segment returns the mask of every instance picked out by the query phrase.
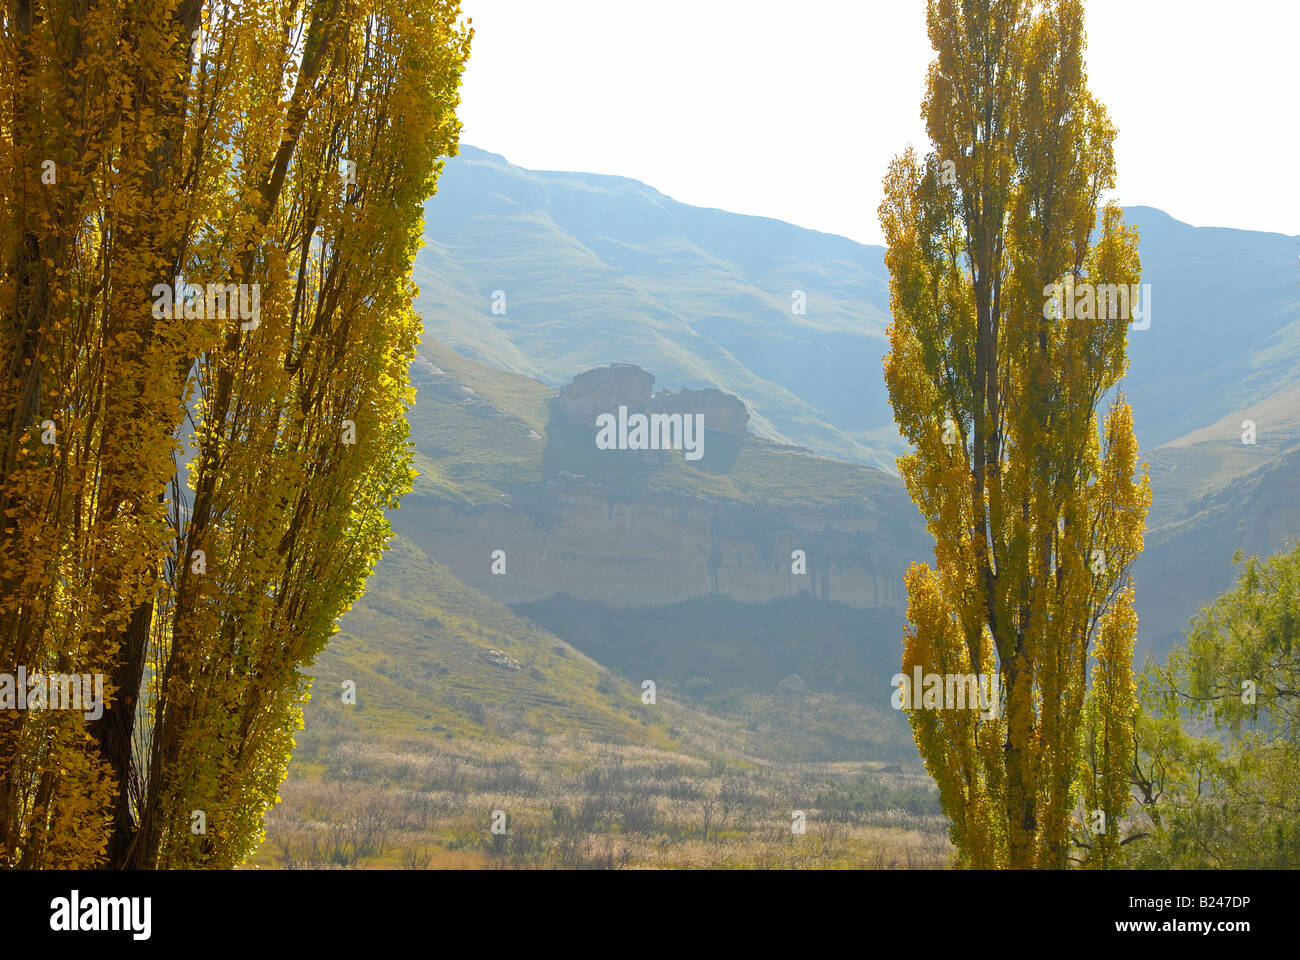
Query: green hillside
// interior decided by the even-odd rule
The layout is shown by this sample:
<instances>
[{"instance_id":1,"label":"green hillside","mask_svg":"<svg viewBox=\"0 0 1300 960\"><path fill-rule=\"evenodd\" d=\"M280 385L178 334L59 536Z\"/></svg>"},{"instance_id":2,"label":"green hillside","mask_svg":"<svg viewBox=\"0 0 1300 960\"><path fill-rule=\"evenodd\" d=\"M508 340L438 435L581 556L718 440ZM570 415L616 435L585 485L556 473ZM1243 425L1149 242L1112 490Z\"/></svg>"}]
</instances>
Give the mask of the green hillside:
<instances>
[{"instance_id":1,"label":"green hillside","mask_svg":"<svg viewBox=\"0 0 1300 960\"><path fill-rule=\"evenodd\" d=\"M541 482L548 441L552 440L549 403L557 391L527 376L497 370L460 354L434 339L426 339L411 373L418 399L409 416L419 472L413 494L472 503L491 502L517 491L520 486ZM719 498L754 505L821 505L901 492L899 481L881 470L812 453L802 448L749 436L738 445L736 457L724 473L711 471L679 457L660 457L645 473L641 492L678 493ZM592 430L564 438L565 449L549 451L569 470L593 464Z\"/></svg>"},{"instance_id":2,"label":"green hillside","mask_svg":"<svg viewBox=\"0 0 1300 960\"><path fill-rule=\"evenodd\" d=\"M417 258L415 273L427 334L484 363L558 385L584 370L612 362L632 362L655 371L664 388L714 386L747 402L758 434L889 469L898 444L880 376L888 295L879 250L779 222L686 207L642 184L621 178L525 171L481 150L462 145L461 156L447 163L442 190L427 209L426 246ZM494 292L505 293L505 314L491 312ZM804 291L804 313L792 313L794 291Z\"/></svg>"},{"instance_id":3,"label":"green hillside","mask_svg":"<svg viewBox=\"0 0 1300 960\"><path fill-rule=\"evenodd\" d=\"M346 722L360 735L383 737L437 736L489 740L540 733L568 733L612 743L633 742L664 748L680 748L681 740L670 735L664 711L646 711L628 684L615 681L605 669L564 642L462 584L406 540L396 537L368 584L366 593L317 661L309 718L329 725ZM341 682L356 681L356 707L342 703ZM496 649L518 663L518 669L496 665L486 655Z\"/></svg>"},{"instance_id":4,"label":"green hillside","mask_svg":"<svg viewBox=\"0 0 1300 960\"><path fill-rule=\"evenodd\" d=\"M898 619L806 597L773 607L705 599L679 608L604 615L604 626L623 625L623 651L601 643L562 617L525 617L466 584L418 545L433 502L458 512L545 505L548 466L578 467L579 454L556 444L555 389L526 376L496 370L427 339L411 372L418 393L410 418L418 479L403 508L391 515L397 534L358 601L314 666L312 693L282 801L270 814L259 864L289 867L432 866L942 866L947 858L946 828L902 717L888 709L889 686L877 676L897 659ZM811 509L872 499L905 534L916 532L898 481L889 475L749 436L719 473L670 455L646 462L642 492L731 505L733 510ZM816 843L791 843L790 811L805 810ZM507 835L489 831L494 810L510 818ZM722 610L723 630L699 614L707 608ZM642 702L642 682L656 682L654 702ZM356 703L343 702L344 683L355 683ZM809 678L781 684L798 667ZM839 671L823 669L838 656Z\"/></svg>"},{"instance_id":5,"label":"green hillside","mask_svg":"<svg viewBox=\"0 0 1300 960\"><path fill-rule=\"evenodd\" d=\"M1146 547L1135 568L1138 581L1137 607L1149 649L1160 652L1181 635L1193 613L1228 589L1236 575L1231 558L1237 550L1266 557L1282 551L1300 535L1300 387L1291 386L1149 453L1154 497L1149 517ZM1243 443L1243 421L1255 423L1255 443Z\"/></svg>"}]
</instances>

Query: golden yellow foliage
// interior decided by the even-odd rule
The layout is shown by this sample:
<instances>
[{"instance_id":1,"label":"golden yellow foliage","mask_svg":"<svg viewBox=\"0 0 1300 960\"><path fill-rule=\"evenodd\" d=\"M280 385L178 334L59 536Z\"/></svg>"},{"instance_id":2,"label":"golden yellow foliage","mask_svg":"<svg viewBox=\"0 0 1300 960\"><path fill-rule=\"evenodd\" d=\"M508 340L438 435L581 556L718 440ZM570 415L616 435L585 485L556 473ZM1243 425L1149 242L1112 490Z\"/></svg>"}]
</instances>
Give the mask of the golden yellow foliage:
<instances>
[{"instance_id":1,"label":"golden yellow foliage","mask_svg":"<svg viewBox=\"0 0 1300 960\"><path fill-rule=\"evenodd\" d=\"M1125 799L1134 705L1131 659L1136 623L1129 566L1140 551L1150 488L1138 468L1130 410L1117 395L1099 437L1098 406L1125 373L1129 312L1061 309L1052 284L1136 285L1141 277L1136 237L1113 204L1098 210L1101 193L1114 185L1113 128L1084 83L1082 5L1078 0L930 0L928 30L935 51L923 111L934 150L922 160L910 149L890 164L880 216L888 245L892 315L885 375L897 423L914 451L899 460L900 473L935 539L935 567L914 566L907 576L909 604L903 671L1000 675L1006 705L996 717L969 710L908 710L916 741L939 788L961 865L973 867L1062 867L1070 860L1070 826L1079 804L1104 813L1105 832L1094 845L1094 862L1106 862L1115 848ZM1085 731L1095 751L1081 769ZM1095 663L1090 693L1086 667L1091 647Z\"/></svg>"},{"instance_id":2,"label":"golden yellow foliage","mask_svg":"<svg viewBox=\"0 0 1300 960\"><path fill-rule=\"evenodd\" d=\"M108 703L101 719L50 709L0 712L0 863L26 866L230 866L250 854L285 771L308 685L302 673L358 595L389 534L384 513L411 484L405 413L412 398L406 372L420 335L409 272L442 157L456 152L458 88L471 37L455 0L248 0L237 5L151 0L97 4L65 1L5 8L0 56L0 182L0 616L0 669L104 674ZM206 833L191 831L193 812L204 812Z\"/></svg>"}]
</instances>

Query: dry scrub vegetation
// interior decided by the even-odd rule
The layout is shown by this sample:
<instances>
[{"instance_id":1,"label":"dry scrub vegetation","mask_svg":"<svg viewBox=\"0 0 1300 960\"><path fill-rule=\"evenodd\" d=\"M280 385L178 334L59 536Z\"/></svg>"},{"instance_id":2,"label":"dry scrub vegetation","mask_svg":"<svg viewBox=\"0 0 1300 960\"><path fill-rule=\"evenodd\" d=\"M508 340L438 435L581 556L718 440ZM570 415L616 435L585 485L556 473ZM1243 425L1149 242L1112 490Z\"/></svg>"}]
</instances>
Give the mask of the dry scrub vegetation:
<instances>
[{"instance_id":1,"label":"dry scrub vegetation","mask_svg":"<svg viewBox=\"0 0 1300 960\"><path fill-rule=\"evenodd\" d=\"M337 732L303 733L279 803L267 816L267 839L254 863L278 868L877 868L940 868L951 860L946 826L927 778L876 763L775 764L701 759L642 746L612 746L574 738L534 735L525 742L496 743L453 739L374 742ZM497 809L507 814L507 832L494 835L489 826ZM797 836L790 825L794 810L805 811L807 832Z\"/></svg>"}]
</instances>

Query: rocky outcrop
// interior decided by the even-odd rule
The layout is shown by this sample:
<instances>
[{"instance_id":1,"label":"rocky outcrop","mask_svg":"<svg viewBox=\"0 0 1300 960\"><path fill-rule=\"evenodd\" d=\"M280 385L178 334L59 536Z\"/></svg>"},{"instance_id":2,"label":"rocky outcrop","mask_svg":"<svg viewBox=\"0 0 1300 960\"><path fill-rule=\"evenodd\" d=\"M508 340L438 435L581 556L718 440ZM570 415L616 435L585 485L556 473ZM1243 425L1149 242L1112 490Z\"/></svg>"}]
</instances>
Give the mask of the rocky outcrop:
<instances>
[{"instance_id":1,"label":"rocky outcrop","mask_svg":"<svg viewBox=\"0 0 1300 960\"><path fill-rule=\"evenodd\" d=\"M742 436L748 432L749 414L745 403L737 397L712 388L702 390L686 389L675 391L662 391L651 397L650 408L652 412L692 414L702 414L706 430Z\"/></svg>"},{"instance_id":2,"label":"rocky outcrop","mask_svg":"<svg viewBox=\"0 0 1300 960\"><path fill-rule=\"evenodd\" d=\"M633 364L616 364L582 373L552 397L540 481L501 483L490 501L411 493L393 517L393 526L466 585L506 604L540 601L563 594L615 608L672 604L711 594L757 603L804 594L860 607L900 610L906 605L902 577L911 561L931 558L932 548L901 483L863 468L859 483L837 484L837 498L810 494L808 477L824 469L823 459L769 443L748 433L749 414L743 401L716 389L653 391L654 376ZM687 460L683 449L599 449L595 419L621 406L632 412L701 415L707 436L700 460ZM454 380L433 369L421 369L425 389L440 402L476 410L474 397L458 393ZM742 450L752 452L733 500L726 481ZM761 503L751 493L756 484L769 490ZM775 476L790 477L784 496Z\"/></svg>"},{"instance_id":3,"label":"rocky outcrop","mask_svg":"<svg viewBox=\"0 0 1300 960\"><path fill-rule=\"evenodd\" d=\"M555 407L573 424L585 427L593 425L598 414L614 412L619 405L627 405L629 409L646 410L651 400L654 375L633 364L612 364L606 367L598 368L577 375L571 383L561 388L556 398Z\"/></svg>"},{"instance_id":4,"label":"rocky outcrop","mask_svg":"<svg viewBox=\"0 0 1300 960\"><path fill-rule=\"evenodd\" d=\"M581 373L557 392L554 408L571 424L585 428L592 426L599 414L615 412L621 404L632 412L702 414L706 429L740 436L746 435L750 418L746 405L740 398L713 388L653 392L654 375L634 364L612 364Z\"/></svg>"},{"instance_id":5,"label":"rocky outcrop","mask_svg":"<svg viewBox=\"0 0 1300 960\"><path fill-rule=\"evenodd\" d=\"M517 661L512 657L504 652L499 650L492 649L485 652L481 655L483 659L495 666L501 667L507 669L520 670L521 668Z\"/></svg>"}]
</instances>

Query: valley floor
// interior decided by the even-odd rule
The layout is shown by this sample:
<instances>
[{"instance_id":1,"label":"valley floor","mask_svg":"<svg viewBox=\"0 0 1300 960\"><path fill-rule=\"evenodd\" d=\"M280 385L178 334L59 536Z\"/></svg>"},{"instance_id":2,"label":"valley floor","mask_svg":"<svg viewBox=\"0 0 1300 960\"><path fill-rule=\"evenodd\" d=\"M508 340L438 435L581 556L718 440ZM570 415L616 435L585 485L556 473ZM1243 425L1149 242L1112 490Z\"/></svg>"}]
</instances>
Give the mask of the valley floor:
<instances>
[{"instance_id":1,"label":"valley floor","mask_svg":"<svg viewBox=\"0 0 1300 960\"><path fill-rule=\"evenodd\" d=\"M436 738L382 744L325 730L303 733L289 779L281 787L282 800L267 817L267 839L251 865L284 869L361 868L451 869L532 868L943 868L951 859L946 820L938 812L928 778L879 763L782 764L710 761L645 746L617 746L568 737L535 736L524 742L488 743ZM801 810L806 829L796 831Z\"/></svg>"}]
</instances>

